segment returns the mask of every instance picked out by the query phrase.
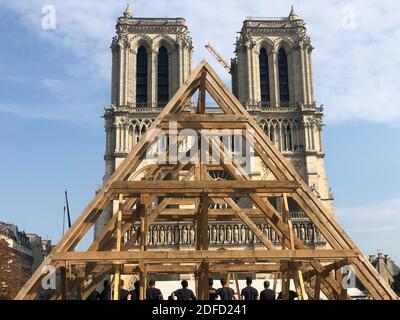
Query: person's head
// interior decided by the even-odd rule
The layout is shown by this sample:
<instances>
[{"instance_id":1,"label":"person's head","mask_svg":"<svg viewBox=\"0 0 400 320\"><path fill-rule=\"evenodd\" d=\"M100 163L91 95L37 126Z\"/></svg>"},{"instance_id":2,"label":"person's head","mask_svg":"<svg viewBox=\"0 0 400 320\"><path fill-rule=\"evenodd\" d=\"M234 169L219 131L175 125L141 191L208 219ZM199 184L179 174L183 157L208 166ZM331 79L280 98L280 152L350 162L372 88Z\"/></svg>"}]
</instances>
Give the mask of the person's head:
<instances>
[{"instance_id":1,"label":"person's head","mask_svg":"<svg viewBox=\"0 0 400 320\"><path fill-rule=\"evenodd\" d=\"M227 284L227 282L226 278L222 278L221 277L220 282L223 287Z\"/></svg>"},{"instance_id":2,"label":"person's head","mask_svg":"<svg viewBox=\"0 0 400 320\"><path fill-rule=\"evenodd\" d=\"M183 280L181 283L182 288L187 288L188 286L188 281L187 280Z\"/></svg>"},{"instance_id":3,"label":"person's head","mask_svg":"<svg viewBox=\"0 0 400 320\"><path fill-rule=\"evenodd\" d=\"M103 283L104 288L108 288L109 284L109 281L108 280L104 280Z\"/></svg>"},{"instance_id":4,"label":"person's head","mask_svg":"<svg viewBox=\"0 0 400 320\"><path fill-rule=\"evenodd\" d=\"M209 278L209 287L212 287L213 285L213 278Z\"/></svg>"},{"instance_id":5,"label":"person's head","mask_svg":"<svg viewBox=\"0 0 400 320\"><path fill-rule=\"evenodd\" d=\"M267 289L270 287L270 282L266 280L265 282L264 280L264 288Z\"/></svg>"},{"instance_id":6,"label":"person's head","mask_svg":"<svg viewBox=\"0 0 400 320\"><path fill-rule=\"evenodd\" d=\"M247 277L246 280L247 287L248 285L249 287L252 283L252 278L251 277Z\"/></svg>"},{"instance_id":7,"label":"person's head","mask_svg":"<svg viewBox=\"0 0 400 320\"><path fill-rule=\"evenodd\" d=\"M134 288L138 290L140 289L140 281L135 281L134 284Z\"/></svg>"},{"instance_id":8,"label":"person's head","mask_svg":"<svg viewBox=\"0 0 400 320\"><path fill-rule=\"evenodd\" d=\"M155 280L151 279L149 282L149 287L154 287L155 285Z\"/></svg>"}]
</instances>

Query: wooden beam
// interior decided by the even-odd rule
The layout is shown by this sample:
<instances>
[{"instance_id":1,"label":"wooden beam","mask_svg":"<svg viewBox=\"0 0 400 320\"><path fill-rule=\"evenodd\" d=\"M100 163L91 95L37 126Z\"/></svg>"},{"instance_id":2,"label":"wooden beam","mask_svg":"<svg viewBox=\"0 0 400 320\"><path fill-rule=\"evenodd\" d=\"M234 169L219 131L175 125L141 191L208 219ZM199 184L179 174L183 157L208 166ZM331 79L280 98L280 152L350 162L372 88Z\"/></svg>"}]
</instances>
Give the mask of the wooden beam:
<instances>
[{"instance_id":1,"label":"wooden beam","mask_svg":"<svg viewBox=\"0 0 400 320\"><path fill-rule=\"evenodd\" d=\"M55 254L53 260L56 261L82 262L133 262L141 260L146 261L150 263L158 261L182 261L187 260L196 261L209 260L220 261L236 259L240 260L249 259L256 261L261 260L295 260L304 261L317 259L326 260L333 260L342 259L346 257L351 258L357 257L353 250L335 250L313 249L298 249L296 250L259 250L249 251L227 250L201 250L161 251L123 251L119 252L113 251L85 252L65 252Z\"/></svg>"},{"instance_id":2,"label":"wooden beam","mask_svg":"<svg viewBox=\"0 0 400 320\"><path fill-rule=\"evenodd\" d=\"M166 194L184 194L185 196L194 195L198 195L202 193L215 194L221 197L225 194L232 195L239 195L237 194L247 195L250 193L259 193L257 192L267 193L267 191L292 193L299 185L299 183L294 181L269 181L261 180L243 181L241 184L236 181L180 181L157 181L156 183L151 181L119 181L111 184L110 189L113 193L122 193L137 196L142 193L150 193L163 195Z\"/></svg>"}]
</instances>

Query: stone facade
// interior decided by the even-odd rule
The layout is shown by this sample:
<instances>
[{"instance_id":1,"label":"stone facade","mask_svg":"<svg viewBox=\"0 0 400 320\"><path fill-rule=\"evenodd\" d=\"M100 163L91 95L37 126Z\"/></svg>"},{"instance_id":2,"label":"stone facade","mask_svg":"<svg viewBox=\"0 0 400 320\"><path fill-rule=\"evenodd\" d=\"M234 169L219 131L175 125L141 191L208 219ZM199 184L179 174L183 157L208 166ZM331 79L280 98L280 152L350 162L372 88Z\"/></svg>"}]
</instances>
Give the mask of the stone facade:
<instances>
[{"instance_id":1,"label":"stone facade","mask_svg":"<svg viewBox=\"0 0 400 320\"><path fill-rule=\"evenodd\" d=\"M51 251L52 247L51 240L43 240L39 235L35 234L27 234L30 244L31 245L33 262L32 267L32 272L33 272L37 269L44 259Z\"/></svg>"},{"instance_id":2,"label":"stone facade","mask_svg":"<svg viewBox=\"0 0 400 320\"><path fill-rule=\"evenodd\" d=\"M0 275L3 280L0 284L0 292L8 292L12 295L16 293L32 275L32 265L33 261L32 252L32 248L29 239L25 233L18 230L17 226L9 224L0 221L0 240L4 240L7 244L6 248L1 249L6 251L1 253L1 255L5 255L9 257L8 266L2 265L1 271L5 273ZM7 279L4 279L7 272L11 275ZM9 290L5 290L8 286Z\"/></svg>"},{"instance_id":3,"label":"stone facade","mask_svg":"<svg viewBox=\"0 0 400 320\"><path fill-rule=\"evenodd\" d=\"M395 277L399 274L400 270L400 269L395 263L389 256L385 254L385 256L382 252L378 252L377 255L370 255L369 258L370 263L371 263L382 277L389 285L393 286L394 280Z\"/></svg>"},{"instance_id":4,"label":"stone facade","mask_svg":"<svg viewBox=\"0 0 400 320\"><path fill-rule=\"evenodd\" d=\"M168 58L168 98L172 97L192 71L192 41L189 35L185 20L181 18L138 18L133 16L132 11L128 5L123 16L119 18L116 27L116 35L113 39L111 47L112 53L112 90L111 107L105 109L106 150L105 155L105 161L106 167L103 182L107 180L127 155L133 146L141 137L150 125L153 119L157 116L165 102L159 103L158 99L159 79L158 67L160 48L165 47ZM137 102L138 92L138 51L141 47L145 49L147 59L146 85L146 102ZM111 216L113 211L111 207L104 212L95 225L95 237Z\"/></svg>"},{"instance_id":5,"label":"stone facade","mask_svg":"<svg viewBox=\"0 0 400 320\"><path fill-rule=\"evenodd\" d=\"M236 58L232 60L232 75L233 91L239 100L257 120L267 135L290 162L323 202L329 211L334 215L333 197L328 184L324 163L325 155L322 142L323 114L323 108L317 106L314 95L312 64L312 47L310 38L307 34L304 21L292 9L288 17L276 18L248 18L243 22L243 26L237 39L235 48ZM281 72L279 59L281 51L286 54L287 69L288 99L281 101ZM262 54L266 55L265 59L266 63L265 70L262 69L261 58ZM262 97L262 88L264 82L267 99Z\"/></svg>"},{"instance_id":6,"label":"stone facade","mask_svg":"<svg viewBox=\"0 0 400 320\"><path fill-rule=\"evenodd\" d=\"M330 192L324 167L324 154L322 142L322 127L323 107L317 107L314 99L311 55L312 47L303 22L292 10L289 17L269 19L246 19L236 43L236 58L232 60L232 82L233 92L256 120L279 149L311 187L334 216L333 198ZM192 68L191 63L192 45L184 19L134 18L129 6L123 16L117 20L117 35L113 40L112 105L105 109L106 149L105 156L106 167L104 181L108 179L159 113L164 105L157 102L157 59L161 46L165 45L168 50L169 64L169 99L173 95L188 76ZM238 221L214 221L210 219L209 237L211 246L232 246L240 248L254 247L259 244L247 228ZM194 243L194 224L173 224L161 221L149 227L149 246L191 247ZM294 204L289 203L295 232L308 247L325 246L325 241L303 213ZM137 50L142 45L148 49L147 80L147 104L139 104L135 102L139 88L136 82L142 75L137 72ZM268 57L268 71L269 97L267 102L262 100L261 84L267 81L260 76L265 75L266 69L261 74L259 53L263 47ZM279 59L279 51L282 47L287 54L287 101L281 101L280 83L283 79ZM268 177L269 172L255 158L252 162L251 175L252 179L262 179ZM101 217L95 225L95 237L107 222L117 207L114 203ZM259 226L271 240L278 245L281 240L275 237L269 226L260 221ZM139 179L146 171L148 163L144 162L130 179ZM189 103L187 109L195 107ZM207 112L214 112L210 106Z\"/></svg>"}]
</instances>

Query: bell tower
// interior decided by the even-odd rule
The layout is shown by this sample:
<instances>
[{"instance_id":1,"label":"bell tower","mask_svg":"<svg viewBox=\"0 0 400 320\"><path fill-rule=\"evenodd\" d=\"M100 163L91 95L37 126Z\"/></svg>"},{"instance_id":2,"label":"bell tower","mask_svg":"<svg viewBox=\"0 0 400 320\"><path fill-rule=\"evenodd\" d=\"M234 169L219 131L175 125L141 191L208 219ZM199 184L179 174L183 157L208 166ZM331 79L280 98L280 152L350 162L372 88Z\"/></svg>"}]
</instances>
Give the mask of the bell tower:
<instances>
[{"instance_id":1,"label":"bell tower","mask_svg":"<svg viewBox=\"0 0 400 320\"><path fill-rule=\"evenodd\" d=\"M232 63L232 85L234 93L239 100L256 119L269 137L290 162L334 216L333 197L329 188L324 163L324 153L322 141L323 115L323 108L317 106L314 95L312 60L313 47L304 22L292 7L288 17L267 18L248 17L244 22L236 43L235 53L236 57ZM259 174L264 175L261 169Z\"/></svg>"},{"instance_id":2,"label":"bell tower","mask_svg":"<svg viewBox=\"0 0 400 320\"><path fill-rule=\"evenodd\" d=\"M106 107L104 112L106 137L105 168L104 183L108 179L149 127L154 119L191 73L192 63L192 41L185 20L181 18L136 18L129 4L122 16L118 18L116 26L116 34L111 43L112 57L112 76L111 107ZM95 226L95 237L111 217L114 208L109 208L98 220Z\"/></svg>"}]
</instances>

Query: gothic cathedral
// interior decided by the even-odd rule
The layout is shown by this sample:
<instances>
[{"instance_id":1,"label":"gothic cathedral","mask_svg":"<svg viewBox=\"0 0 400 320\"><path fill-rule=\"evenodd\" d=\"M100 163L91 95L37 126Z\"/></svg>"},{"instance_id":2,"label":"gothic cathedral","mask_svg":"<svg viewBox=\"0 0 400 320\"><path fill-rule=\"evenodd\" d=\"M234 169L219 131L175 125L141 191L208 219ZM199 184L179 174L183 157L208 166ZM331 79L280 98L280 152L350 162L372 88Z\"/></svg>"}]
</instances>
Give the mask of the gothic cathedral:
<instances>
[{"instance_id":1,"label":"gothic cathedral","mask_svg":"<svg viewBox=\"0 0 400 320\"><path fill-rule=\"evenodd\" d=\"M324 152L322 142L322 126L323 108L316 105L313 87L313 78L311 54L313 49L303 21L292 9L288 17L276 18L246 18L236 42L235 58L231 60L232 90L238 99L255 118L270 139L289 161L334 216L333 198L329 188L324 166ZM104 183L108 179L149 127L153 120L185 81L192 69L192 42L185 20L181 18L136 18L128 5L123 16L119 18L116 27L117 34L112 41L112 93L111 106L104 111L106 140ZM194 247L195 225L173 223L161 221L148 227L148 246L187 248ZM244 247L254 247L261 245L249 229L238 221L209 221L209 246ZM289 204L294 231L309 248L323 246L327 243L302 212L293 203ZM95 237L110 218L115 208L109 207L95 224ZM280 240L269 225L260 221L259 227L272 242L278 244ZM265 168L255 163L251 170L254 179L260 179L269 174ZM148 168L144 166L138 169L133 180L137 179ZM214 179L224 179L224 172L214 172Z\"/></svg>"}]
</instances>

